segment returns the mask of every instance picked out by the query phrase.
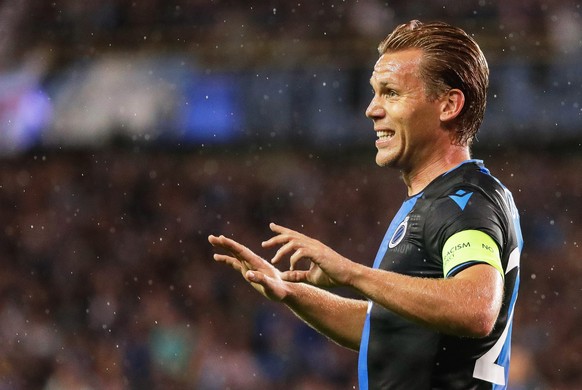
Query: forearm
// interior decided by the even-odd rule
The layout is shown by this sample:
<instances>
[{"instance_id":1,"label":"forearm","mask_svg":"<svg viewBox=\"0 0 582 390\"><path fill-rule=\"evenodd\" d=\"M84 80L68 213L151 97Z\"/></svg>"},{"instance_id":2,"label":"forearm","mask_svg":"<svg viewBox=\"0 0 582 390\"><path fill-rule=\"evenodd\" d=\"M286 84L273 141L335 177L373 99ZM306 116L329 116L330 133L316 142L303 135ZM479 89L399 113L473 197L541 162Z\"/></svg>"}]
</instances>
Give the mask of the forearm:
<instances>
[{"instance_id":1,"label":"forearm","mask_svg":"<svg viewBox=\"0 0 582 390\"><path fill-rule=\"evenodd\" d=\"M484 336L490 332L498 314L503 289L501 279L493 268L485 265L477 265L466 271L465 275L448 279L439 279L412 277L391 272L359 266L350 282L350 286L360 293L376 303L404 317L432 328L441 332L463 336L470 336L477 337Z\"/></svg>"},{"instance_id":2,"label":"forearm","mask_svg":"<svg viewBox=\"0 0 582 390\"><path fill-rule=\"evenodd\" d=\"M283 301L296 315L313 328L341 346L358 351L367 308L367 301L345 298L322 289L303 283L291 283L288 295Z\"/></svg>"}]
</instances>

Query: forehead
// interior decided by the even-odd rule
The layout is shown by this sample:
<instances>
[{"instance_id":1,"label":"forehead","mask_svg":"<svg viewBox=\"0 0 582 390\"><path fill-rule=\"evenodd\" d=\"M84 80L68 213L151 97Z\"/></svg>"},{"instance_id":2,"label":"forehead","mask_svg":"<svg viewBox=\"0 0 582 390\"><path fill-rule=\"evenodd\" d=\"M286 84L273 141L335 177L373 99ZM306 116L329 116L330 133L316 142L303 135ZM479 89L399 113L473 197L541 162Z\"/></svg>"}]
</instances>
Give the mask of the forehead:
<instances>
[{"instance_id":1,"label":"forehead","mask_svg":"<svg viewBox=\"0 0 582 390\"><path fill-rule=\"evenodd\" d=\"M422 59L422 50L416 48L383 53L375 64L371 78L371 82L375 81L380 82L384 82L395 81L394 78L418 78L419 74L418 70Z\"/></svg>"}]
</instances>

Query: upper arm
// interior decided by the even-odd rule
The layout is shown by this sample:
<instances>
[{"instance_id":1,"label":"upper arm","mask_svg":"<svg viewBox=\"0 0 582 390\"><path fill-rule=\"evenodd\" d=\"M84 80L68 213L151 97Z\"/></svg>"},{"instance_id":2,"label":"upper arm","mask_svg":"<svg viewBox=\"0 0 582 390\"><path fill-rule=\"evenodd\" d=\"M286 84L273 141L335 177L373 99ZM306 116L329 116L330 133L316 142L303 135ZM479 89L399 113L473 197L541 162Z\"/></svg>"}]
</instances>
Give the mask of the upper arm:
<instances>
[{"instance_id":1,"label":"upper arm","mask_svg":"<svg viewBox=\"0 0 582 390\"><path fill-rule=\"evenodd\" d=\"M452 279L453 283L458 282L464 284L465 299L471 309L470 312L473 317L474 331L476 335L484 336L489 334L492 330L499 314L503 300L504 286L504 273L499 246L491 236L479 230L468 229L456 233L448 238L442 248L443 272L445 278Z\"/></svg>"},{"instance_id":2,"label":"upper arm","mask_svg":"<svg viewBox=\"0 0 582 390\"><path fill-rule=\"evenodd\" d=\"M503 294L503 277L498 271L498 270L488 264L482 263L464 269L454 276L453 278L459 280L470 281L476 290L477 295L484 297L489 297L492 301L495 297L500 301Z\"/></svg>"},{"instance_id":3,"label":"upper arm","mask_svg":"<svg viewBox=\"0 0 582 390\"><path fill-rule=\"evenodd\" d=\"M465 297L468 306L472 308L471 312L473 317L471 321L474 335L483 337L488 335L493 329L500 311L502 305L504 290L504 281L502 276L498 270L489 264L484 263L480 263L464 269L450 279L452 283L458 282L464 284L467 295Z\"/></svg>"}]
</instances>

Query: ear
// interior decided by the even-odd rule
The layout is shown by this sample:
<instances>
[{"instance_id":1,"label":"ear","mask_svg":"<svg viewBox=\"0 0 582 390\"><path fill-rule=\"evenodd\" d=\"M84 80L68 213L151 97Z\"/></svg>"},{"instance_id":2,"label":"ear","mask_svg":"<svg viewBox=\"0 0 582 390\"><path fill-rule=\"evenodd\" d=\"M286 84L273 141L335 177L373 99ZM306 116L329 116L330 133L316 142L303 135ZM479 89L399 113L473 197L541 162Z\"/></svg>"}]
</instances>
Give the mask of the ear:
<instances>
[{"instance_id":1,"label":"ear","mask_svg":"<svg viewBox=\"0 0 582 390\"><path fill-rule=\"evenodd\" d=\"M462 91L458 89L451 89L441 97L441 101L440 122L448 122L452 120L458 116L463 108L465 103L465 99L464 95Z\"/></svg>"}]
</instances>

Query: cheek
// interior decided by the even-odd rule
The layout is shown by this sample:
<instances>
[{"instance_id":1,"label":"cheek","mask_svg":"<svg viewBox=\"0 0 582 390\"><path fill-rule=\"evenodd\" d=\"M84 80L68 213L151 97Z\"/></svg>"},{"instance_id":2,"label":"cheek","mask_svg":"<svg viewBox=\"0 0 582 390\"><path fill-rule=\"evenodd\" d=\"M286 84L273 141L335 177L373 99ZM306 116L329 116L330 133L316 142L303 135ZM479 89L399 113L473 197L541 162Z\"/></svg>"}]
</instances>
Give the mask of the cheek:
<instances>
[{"instance_id":1,"label":"cheek","mask_svg":"<svg viewBox=\"0 0 582 390\"><path fill-rule=\"evenodd\" d=\"M434 110L426 109L424 110L417 110L413 112L406 118L407 127L411 135L420 137L427 136L434 134L435 130L439 128L440 124L439 117L435 114Z\"/></svg>"},{"instance_id":2,"label":"cheek","mask_svg":"<svg viewBox=\"0 0 582 390\"><path fill-rule=\"evenodd\" d=\"M387 117L389 117L392 123L392 125L401 128L406 126L409 121L409 114L406 109L400 106L393 105L386 108Z\"/></svg>"}]
</instances>

